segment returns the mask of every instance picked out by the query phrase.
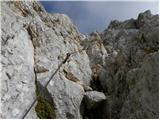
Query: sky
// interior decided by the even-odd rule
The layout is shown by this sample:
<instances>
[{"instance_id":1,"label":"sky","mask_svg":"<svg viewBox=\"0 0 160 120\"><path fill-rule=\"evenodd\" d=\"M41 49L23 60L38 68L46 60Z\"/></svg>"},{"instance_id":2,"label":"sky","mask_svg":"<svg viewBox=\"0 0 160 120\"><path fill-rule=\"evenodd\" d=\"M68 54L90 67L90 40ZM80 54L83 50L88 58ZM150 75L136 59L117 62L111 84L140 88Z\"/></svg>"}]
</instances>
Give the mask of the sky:
<instances>
[{"instance_id":1,"label":"sky","mask_svg":"<svg viewBox=\"0 0 160 120\"><path fill-rule=\"evenodd\" d=\"M136 0L138 1L131 1L133 2L125 1L79 1L41 1L42 4L46 10L47 11L51 13L60 13L67 14L71 19L73 23L74 24L75 24L80 32L84 34L88 34L97 30L97 31L101 31L105 30L111 21L112 20L116 20L114 19L121 21L132 18L137 18L137 17L140 12L144 12L146 10L151 10L152 14L158 14L158 0L150 1L140 1Z\"/></svg>"}]
</instances>

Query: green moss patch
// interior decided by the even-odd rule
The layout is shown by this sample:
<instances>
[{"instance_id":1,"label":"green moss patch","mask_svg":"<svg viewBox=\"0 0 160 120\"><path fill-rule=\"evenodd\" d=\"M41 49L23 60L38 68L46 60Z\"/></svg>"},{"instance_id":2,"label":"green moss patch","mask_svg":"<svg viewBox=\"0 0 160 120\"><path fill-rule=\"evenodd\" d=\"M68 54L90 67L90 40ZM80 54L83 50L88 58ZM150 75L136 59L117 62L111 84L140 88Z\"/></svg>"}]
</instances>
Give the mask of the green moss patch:
<instances>
[{"instance_id":1,"label":"green moss patch","mask_svg":"<svg viewBox=\"0 0 160 120\"><path fill-rule=\"evenodd\" d=\"M38 97L38 102L35 108L35 110L37 114L38 117L42 119L55 119L56 118L56 114L54 108L54 106L48 102L48 101L41 97Z\"/></svg>"},{"instance_id":2,"label":"green moss patch","mask_svg":"<svg viewBox=\"0 0 160 120\"><path fill-rule=\"evenodd\" d=\"M56 117L55 109L54 104L49 101L43 97L43 92L42 94L43 90L41 90L41 89L38 85L36 81L36 92L38 99L37 97L37 102L38 102L35 108L35 109L37 116L41 119L55 119Z\"/></svg>"}]
</instances>

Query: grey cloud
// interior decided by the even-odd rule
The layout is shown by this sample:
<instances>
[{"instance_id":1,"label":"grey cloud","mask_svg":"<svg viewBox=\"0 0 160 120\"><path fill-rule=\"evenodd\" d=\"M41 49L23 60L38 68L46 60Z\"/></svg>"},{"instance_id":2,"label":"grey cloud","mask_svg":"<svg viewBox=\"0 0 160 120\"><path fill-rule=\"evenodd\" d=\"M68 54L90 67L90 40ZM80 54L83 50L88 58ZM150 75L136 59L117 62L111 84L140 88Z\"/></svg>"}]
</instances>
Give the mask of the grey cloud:
<instances>
[{"instance_id":1,"label":"grey cloud","mask_svg":"<svg viewBox=\"0 0 160 120\"><path fill-rule=\"evenodd\" d=\"M158 12L158 1L147 2L143 1L139 2L138 1L132 2L122 2L118 1L116 2L106 1L102 1L98 2L98 1L91 2L87 1L82 1L84 2L53 2L52 4L53 6L51 11L55 12L55 7L56 9L57 7L56 12L65 13L69 16L79 29L81 33L89 33L96 30L101 31L105 29L107 27L111 20L115 20L116 19L121 21L132 18L137 18L137 16L140 12L144 12L146 10L150 9L153 14L157 14Z\"/></svg>"}]
</instances>

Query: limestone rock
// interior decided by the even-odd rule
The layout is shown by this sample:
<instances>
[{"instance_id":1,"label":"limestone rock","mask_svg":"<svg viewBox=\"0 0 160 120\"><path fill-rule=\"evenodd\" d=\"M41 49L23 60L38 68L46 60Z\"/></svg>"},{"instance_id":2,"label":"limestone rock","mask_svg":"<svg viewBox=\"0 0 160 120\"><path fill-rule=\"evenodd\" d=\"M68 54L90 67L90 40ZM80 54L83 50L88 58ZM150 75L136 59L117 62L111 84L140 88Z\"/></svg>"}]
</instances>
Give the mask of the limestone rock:
<instances>
[{"instance_id":1,"label":"limestone rock","mask_svg":"<svg viewBox=\"0 0 160 120\"><path fill-rule=\"evenodd\" d=\"M122 22L116 20L112 21L111 22L108 27L110 29L135 29L137 27L136 24L136 20L132 19L127 20Z\"/></svg>"},{"instance_id":2,"label":"limestone rock","mask_svg":"<svg viewBox=\"0 0 160 120\"><path fill-rule=\"evenodd\" d=\"M23 18L15 14L9 7L9 6L8 2L1 2L2 12L2 33L1 40L2 44L1 55L1 62L2 70L1 69L2 76L1 81L0 81L2 86L1 87L0 95L1 101L0 100L1 106L0 117L3 118L20 118L23 116L27 109L35 98L36 97L35 90L35 84L34 77L35 79L34 68L34 49L31 41L27 31L24 27L24 23Z\"/></svg>"},{"instance_id":3,"label":"limestone rock","mask_svg":"<svg viewBox=\"0 0 160 120\"><path fill-rule=\"evenodd\" d=\"M54 111L56 114L56 118L81 118L79 109L84 94L84 90L83 85L88 86L89 88L92 72L89 63L88 55L86 53L82 48L84 48L80 44L81 39L80 34L67 16L62 14L50 14L46 12L39 2L18 1L14 2L2 2L2 23L2 63L3 67L2 72L3 73L1 82L4 86L1 92L2 110L0 114L2 118L21 118L32 103L36 96L35 91L37 91L35 87L35 82L39 82L40 85L44 87L55 71L58 71L49 84L46 89L51 96L52 101L55 104ZM74 81L72 81L65 76L64 69L67 69L71 75L78 79L82 84L79 84ZM31 109L33 113L30 112L25 118L37 118L35 111L39 115L39 112L36 111L35 110L36 105ZM68 53L72 55L64 61Z\"/></svg>"},{"instance_id":4,"label":"limestone rock","mask_svg":"<svg viewBox=\"0 0 160 120\"><path fill-rule=\"evenodd\" d=\"M111 118L157 118L158 110L155 106L158 106L158 92L157 85L155 84L158 78L158 67L152 68L150 65L151 63L154 66L158 65L158 58L152 56L159 56L154 54L158 52L158 46L159 42L158 37L158 15L152 15L149 10L145 12L140 14L136 20L129 20L122 22L117 21L111 22L108 29L101 33L101 37L104 45L107 51L108 55L106 59L106 64L101 71L99 75L99 80L101 84L104 91L105 91L108 98L108 102L110 106L111 112ZM150 59L149 63L144 63L145 59ZM146 82L149 82L151 86L148 88ZM155 93L152 92L152 89L157 89ZM143 68L146 73L144 74L142 71ZM153 69L154 73L149 70ZM154 60L157 59L157 61ZM146 103L147 100L147 105Z\"/></svg>"},{"instance_id":5,"label":"limestone rock","mask_svg":"<svg viewBox=\"0 0 160 120\"><path fill-rule=\"evenodd\" d=\"M121 21L112 21L107 29L100 33L94 32L87 36L82 35L73 24L67 15L55 13L47 13L40 3L35 1L9 1L11 2L1 1L2 14L1 21L2 25L1 34L1 67L2 65L1 73L2 73L0 97L0 118L41 118L64 119L68 118L72 119L81 118L158 118L158 64L159 37L158 34L159 30L158 19L158 15L152 15L149 11L139 14L138 19L130 19L123 22ZM31 105L37 97L37 100L30 110ZM25 116L28 109L29 111Z\"/></svg>"},{"instance_id":6,"label":"limestone rock","mask_svg":"<svg viewBox=\"0 0 160 120\"><path fill-rule=\"evenodd\" d=\"M143 25L147 23L153 16L154 15L152 15L150 10L145 11L144 13L140 13L138 16L137 23L137 27L140 27L138 28L143 27Z\"/></svg>"},{"instance_id":7,"label":"limestone rock","mask_svg":"<svg viewBox=\"0 0 160 120\"><path fill-rule=\"evenodd\" d=\"M105 64L106 58L107 57L108 57L107 51L106 50L103 44L103 42L98 32L94 32L89 35L91 36L88 36L85 40L81 41L81 43L83 47L83 48L86 52L88 55L90 60L90 64L92 71L92 78L93 78L91 82L91 86L92 86L94 90L96 90L99 88L96 88L94 84L97 84L97 81L99 84L98 78L101 71L101 70Z\"/></svg>"},{"instance_id":8,"label":"limestone rock","mask_svg":"<svg viewBox=\"0 0 160 120\"><path fill-rule=\"evenodd\" d=\"M86 105L88 109L94 108L94 107L98 106L98 103L99 105L102 101L106 100L106 95L105 97L104 93L99 92L95 91L88 91L90 92L86 92L84 96L85 105Z\"/></svg>"},{"instance_id":9,"label":"limestone rock","mask_svg":"<svg viewBox=\"0 0 160 120\"><path fill-rule=\"evenodd\" d=\"M47 88L49 92L53 97L53 98L55 105L55 109L57 118L81 118L79 110L79 107L83 97L83 91L84 93L83 87L82 85L77 82L79 82L85 85L90 85L91 76L92 72L89 65L89 60L87 55L85 51L81 51L82 48L78 41L78 33L71 23L69 19L65 15L53 14L52 13L51 18L54 22L55 21L56 25L54 28L55 30L45 25L45 23L39 20L35 19L32 21L31 25L33 25L33 28L38 27L37 31L36 32L37 36L38 46L35 47L35 66L45 66L49 71L44 73L38 74L37 75L38 80L42 86L46 86L45 85L54 72L58 69L59 69L57 73L53 78ZM65 62L64 61L67 55L67 52L71 54ZM74 34L70 34L71 31ZM59 68L60 64L62 66ZM59 22L57 22L57 18Z\"/></svg>"},{"instance_id":10,"label":"limestone rock","mask_svg":"<svg viewBox=\"0 0 160 120\"><path fill-rule=\"evenodd\" d=\"M101 85L103 90L106 91L108 91L110 94L113 88L113 84L112 77L110 73L107 69L103 68L102 68L100 72L99 77L100 85Z\"/></svg>"},{"instance_id":11,"label":"limestone rock","mask_svg":"<svg viewBox=\"0 0 160 120\"><path fill-rule=\"evenodd\" d=\"M90 59L90 63L91 67L97 64L104 65L105 63L105 58L107 57L107 53L103 45L101 38L97 32L95 32L91 33L91 34L88 38L87 37L85 41L81 41L83 42L81 43L86 51Z\"/></svg>"},{"instance_id":12,"label":"limestone rock","mask_svg":"<svg viewBox=\"0 0 160 120\"><path fill-rule=\"evenodd\" d=\"M158 67L157 67L159 64L157 60L158 60L158 54L156 51L155 53L151 53L146 56L143 61L142 64L141 68L135 70L129 71L131 72L127 75L131 75L128 78L130 91L129 95L124 103L124 104L121 111L121 118L147 118L145 119L152 118L158 118L159 115L158 110L158 90L159 88L157 82L158 84Z\"/></svg>"}]
</instances>

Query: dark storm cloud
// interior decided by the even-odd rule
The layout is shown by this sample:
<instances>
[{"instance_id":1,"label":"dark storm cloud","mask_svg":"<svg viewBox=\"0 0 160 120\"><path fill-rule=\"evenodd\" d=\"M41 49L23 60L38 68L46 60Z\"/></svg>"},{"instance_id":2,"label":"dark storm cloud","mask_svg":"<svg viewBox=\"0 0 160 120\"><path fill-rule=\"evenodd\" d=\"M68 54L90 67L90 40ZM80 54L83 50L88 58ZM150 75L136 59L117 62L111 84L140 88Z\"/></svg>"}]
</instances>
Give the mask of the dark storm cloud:
<instances>
[{"instance_id":1,"label":"dark storm cloud","mask_svg":"<svg viewBox=\"0 0 160 120\"><path fill-rule=\"evenodd\" d=\"M153 14L157 14L158 12L158 1L148 1L150 2L139 1L129 2L125 1L121 2L119 1L115 2L107 1L99 1L101 2L93 1L92 2L86 1L69 1L71 2L63 1L42 1L44 2L40 2L44 5L45 8L48 12L61 13L67 14L78 28L80 32L85 33L89 33L96 30L101 31L105 29L107 27L111 20L115 20L116 19L121 21L124 20L132 18L137 18L138 13L143 12L146 10L150 9Z\"/></svg>"}]
</instances>

